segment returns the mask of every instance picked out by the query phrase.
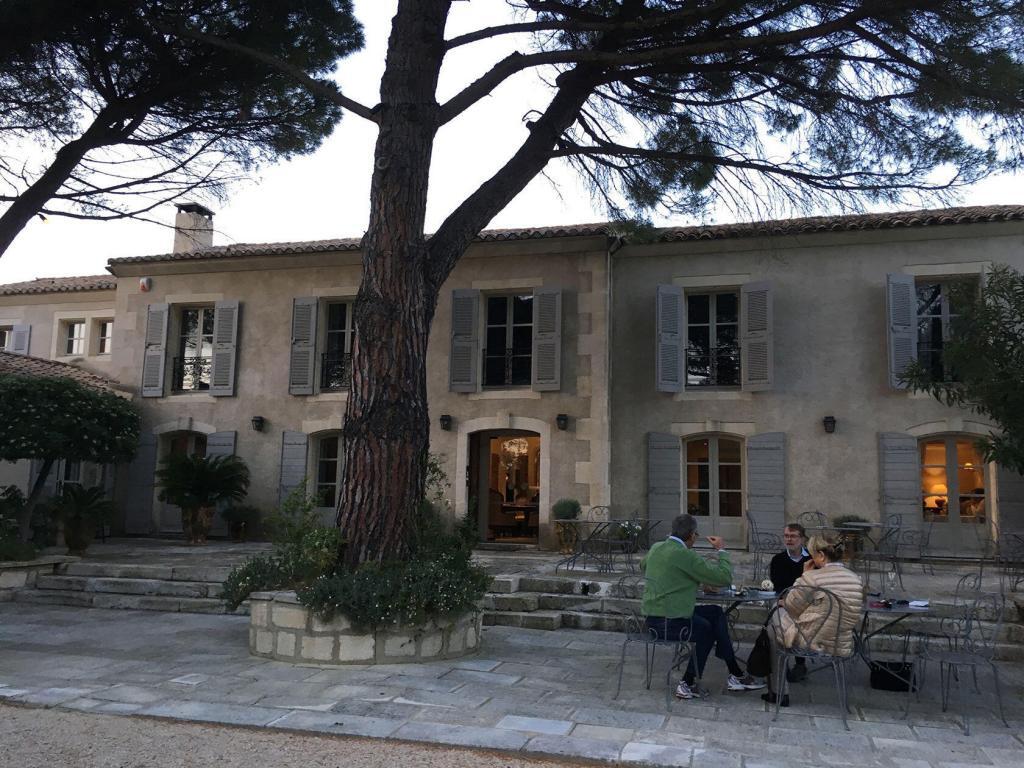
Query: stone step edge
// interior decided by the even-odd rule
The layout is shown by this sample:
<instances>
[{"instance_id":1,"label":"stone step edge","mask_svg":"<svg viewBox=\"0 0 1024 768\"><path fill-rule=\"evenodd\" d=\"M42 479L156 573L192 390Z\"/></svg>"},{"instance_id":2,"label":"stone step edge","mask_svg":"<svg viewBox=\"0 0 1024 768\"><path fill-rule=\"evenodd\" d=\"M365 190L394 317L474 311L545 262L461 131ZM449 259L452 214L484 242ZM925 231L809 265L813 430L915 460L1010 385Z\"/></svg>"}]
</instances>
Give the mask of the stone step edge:
<instances>
[{"instance_id":1,"label":"stone step edge","mask_svg":"<svg viewBox=\"0 0 1024 768\"><path fill-rule=\"evenodd\" d=\"M228 614L222 600L215 598L195 598L155 595L138 595L114 593L99 593L65 590L11 589L12 596L11 601L19 603L61 605L75 607L129 610L150 610L154 611L209 614ZM233 614L238 615L249 615L249 604L246 600Z\"/></svg>"},{"instance_id":2,"label":"stone step edge","mask_svg":"<svg viewBox=\"0 0 1024 768\"><path fill-rule=\"evenodd\" d=\"M69 579L78 579L94 581L106 584L113 582L150 582L163 583L187 586L222 587L223 581L182 580L164 579L141 577L118 577L83 575L62 574L48 574L43 577L48 581ZM71 591L94 591L85 589L80 590L70 585L65 588ZM124 593L128 595L137 593ZM39 589L47 589L45 586Z\"/></svg>"},{"instance_id":3,"label":"stone step edge","mask_svg":"<svg viewBox=\"0 0 1024 768\"><path fill-rule=\"evenodd\" d=\"M78 561L57 566L56 575L80 577L105 578L133 578L169 581L186 581L223 582L233 567L221 566L206 567L202 566L167 566L88 562ZM197 578L197 574L207 574L207 578Z\"/></svg>"}]
</instances>

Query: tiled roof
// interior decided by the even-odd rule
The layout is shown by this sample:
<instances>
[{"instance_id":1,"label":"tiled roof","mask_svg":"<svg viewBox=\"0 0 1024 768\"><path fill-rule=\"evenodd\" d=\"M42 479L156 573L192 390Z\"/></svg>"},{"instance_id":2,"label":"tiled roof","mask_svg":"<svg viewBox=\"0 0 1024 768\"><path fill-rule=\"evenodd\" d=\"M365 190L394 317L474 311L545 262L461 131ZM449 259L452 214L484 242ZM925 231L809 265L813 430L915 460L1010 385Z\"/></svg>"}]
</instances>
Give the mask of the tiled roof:
<instances>
[{"instance_id":1,"label":"tiled roof","mask_svg":"<svg viewBox=\"0 0 1024 768\"><path fill-rule=\"evenodd\" d=\"M1024 206L1002 205L799 218L746 223L699 225L657 229L656 241L667 242L736 238L759 236L906 228L1000 221L1024 221ZM283 255L337 251L358 251L361 241L358 237L300 242L239 244L213 247L193 252L109 259L108 266L113 267L120 264L215 259L249 256ZM615 236L615 223L591 223L546 227L485 230L478 235L476 242L499 242L562 237Z\"/></svg>"},{"instance_id":2,"label":"tiled roof","mask_svg":"<svg viewBox=\"0 0 1024 768\"><path fill-rule=\"evenodd\" d=\"M998 205L849 215L810 217L757 222L660 229L658 240L668 242L765 236L909 228L990 222L1017 221L1024 220L1024 206L1012 205Z\"/></svg>"},{"instance_id":3,"label":"tiled roof","mask_svg":"<svg viewBox=\"0 0 1024 768\"><path fill-rule=\"evenodd\" d=\"M116 286L116 280L109 275L92 276L41 278L30 281L0 285L0 296L13 295L55 293L103 290L113 290Z\"/></svg>"},{"instance_id":4,"label":"tiled roof","mask_svg":"<svg viewBox=\"0 0 1024 768\"><path fill-rule=\"evenodd\" d=\"M120 389L119 385L112 380L86 371L74 365L30 356L0 351L0 374L12 374L36 377L66 377L92 388L114 392Z\"/></svg>"}]
</instances>

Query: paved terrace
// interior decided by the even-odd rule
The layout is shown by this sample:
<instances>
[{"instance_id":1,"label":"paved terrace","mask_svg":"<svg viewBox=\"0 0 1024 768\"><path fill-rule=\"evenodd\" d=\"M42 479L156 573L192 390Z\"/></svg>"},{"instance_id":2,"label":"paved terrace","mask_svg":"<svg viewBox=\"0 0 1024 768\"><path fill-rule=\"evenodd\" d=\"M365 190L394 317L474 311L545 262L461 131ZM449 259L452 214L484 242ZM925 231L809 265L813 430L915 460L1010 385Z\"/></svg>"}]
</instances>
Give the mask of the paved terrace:
<instances>
[{"instance_id":1,"label":"paved terrace","mask_svg":"<svg viewBox=\"0 0 1024 768\"><path fill-rule=\"evenodd\" d=\"M793 705L773 724L757 693L725 693L722 663L712 658L706 680L714 695L706 701L666 702L663 655L651 691L642 688L642 648L632 647L620 698L613 699L621 637L617 634L577 630L545 631L493 626L485 629L481 654L469 659L427 664L322 668L255 659L247 654L247 617L104 610L0 603L0 698L30 705L336 734L379 737L491 748L526 754L546 754L669 765L717 767L856 765L895 768L1024 765L1024 665L1001 662L1009 729L994 716L994 697L975 694L967 684L956 705L972 711L972 736L963 736L956 710L943 714L938 702L937 672L908 720L902 718L903 695L870 690L862 663L852 666L850 732L844 732L829 677L819 674L793 687ZM123 563L133 551L146 563L208 562L214 568L259 546L217 544L203 550L120 542L97 546L91 558ZM556 559L547 554L483 554L480 559L495 573L550 573ZM929 584L941 591L955 582L956 571L947 569L925 578L915 566L907 578L910 592ZM981 689L992 690L984 675Z\"/></svg>"}]
</instances>

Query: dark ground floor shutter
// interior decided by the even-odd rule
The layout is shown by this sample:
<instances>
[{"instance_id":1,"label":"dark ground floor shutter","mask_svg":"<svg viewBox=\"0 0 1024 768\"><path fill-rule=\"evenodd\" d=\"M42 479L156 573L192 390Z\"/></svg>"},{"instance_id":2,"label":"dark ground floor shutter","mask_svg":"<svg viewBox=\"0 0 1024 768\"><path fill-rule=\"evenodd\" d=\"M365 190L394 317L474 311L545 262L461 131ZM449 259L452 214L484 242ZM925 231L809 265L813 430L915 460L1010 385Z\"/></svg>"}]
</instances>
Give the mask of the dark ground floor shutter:
<instances>
[{"instance_id":1,"label":"dark ground floor shutter","mask_svg":"<svg viewBox=\"0 0 1024 768\"><path fill-rule=\"evenodd\" d=\"M682 512L681 497L682 482L681 455L681 441L678 436L666 433L649 432L647 436L647 508L648 520L661 522L657 529L657 537L670 535L672 520Z\"/></svg>"},{"instance_id":2,"label":"dark ground floor shutter","mask_svg":"<svg viewBox=\"0 0 1024 768\"><path fill-rule=\"evenodd\" d=\"M124 533L131 535L146 535L154 533L153 512L153 502L157 456L157 437L150 433L143 432L140 436L139 446L134 459L128 464L119 465L117 472L117 497L120 507L124 512Z\"/></svg>"}]
</instances>

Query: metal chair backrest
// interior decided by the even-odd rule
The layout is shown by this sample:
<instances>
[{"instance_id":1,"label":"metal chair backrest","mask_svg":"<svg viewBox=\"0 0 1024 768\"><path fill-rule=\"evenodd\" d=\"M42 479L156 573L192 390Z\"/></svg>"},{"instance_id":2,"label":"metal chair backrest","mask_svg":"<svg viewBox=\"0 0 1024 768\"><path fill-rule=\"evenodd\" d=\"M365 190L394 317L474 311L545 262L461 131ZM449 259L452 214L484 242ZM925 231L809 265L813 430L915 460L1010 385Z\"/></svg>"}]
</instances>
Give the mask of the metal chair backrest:
<instances>
[{"instance_id":1,"label":"metal chair backrest","mask_svg":"<svg viewBox=\"0 0 1024 768\"><path fill-rule=\"evenodd\" d=\"M1001 632L1005 607L1005 596L1001 594L983 593L975 596L968 607L966 615L967 625L963 646L963 650L990 661L995 655L997 641Z\"/></svg>"},{"instance_id":2,"label":"metal chair backrest","mask_svg":"<svg viewBox=\"0 0 1024 768\"><path fill-rule=\"evenodd\" d=\"M796 629L796 637L790 648L813 654L834 656L838 655L839 633L844 631L843 602L832 592L825 588L807 585L794 585L782 593L780 599L785 602L804 606L798 619L794 621Z\"/></svg>"},{"instance_id":3,"label":"metal chair backrest","mask_svg":"<svg viewBox=\"0 0 1024 768\"><path fill-rule=\"evenodd\" d=\"M602 505L589 507L583 518L588 521L607 521L612 519L610 507Z\"/></svg>"},{"instance_id":4,"label":"metal chair backrest","mask_svg":"<svg viewBox=\"0 0 1024 768\"><path fill-rule=\"evenodd\" d=\"M820 529L829 527L829 523L825 515L819 511L810 511L799 514L797 521L807 529Z\"/></svg>"}]
</instances>

